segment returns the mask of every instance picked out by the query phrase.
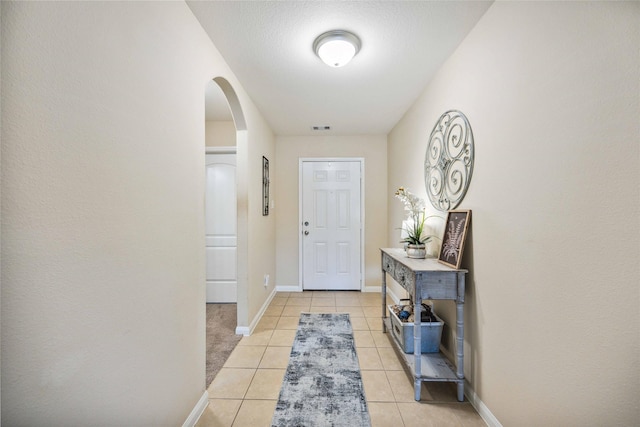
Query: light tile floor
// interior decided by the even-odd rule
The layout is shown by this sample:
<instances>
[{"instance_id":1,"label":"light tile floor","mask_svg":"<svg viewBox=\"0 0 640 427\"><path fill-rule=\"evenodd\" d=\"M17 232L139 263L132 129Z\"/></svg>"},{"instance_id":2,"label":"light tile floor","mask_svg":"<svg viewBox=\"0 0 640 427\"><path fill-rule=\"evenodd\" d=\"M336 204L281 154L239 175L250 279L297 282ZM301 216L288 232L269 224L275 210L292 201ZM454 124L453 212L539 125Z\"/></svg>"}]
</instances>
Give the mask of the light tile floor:
<instances>
[{"instance_id":1,"label":"light tile floor","mask_svg":"<svg viewBox=\"0 0 640 427\"><path fill-rule=\"evenodd\" d=\"M431 426L438 427L456 426L461 427L487 426L469 402L457 402L455 388L452 383L435 383L423 384L422 400L415 403L412 382L405 372L389 340L389 335L382 333L380 314L380 293L313 291L300 293L277 293L253 334L242 339L208 389L209 405L198 422L196 427L252 427L269 426L275 408L297 327L300 312L349 313L352 325L368 406L373 427Z\"/></svg>"}]
</instances>

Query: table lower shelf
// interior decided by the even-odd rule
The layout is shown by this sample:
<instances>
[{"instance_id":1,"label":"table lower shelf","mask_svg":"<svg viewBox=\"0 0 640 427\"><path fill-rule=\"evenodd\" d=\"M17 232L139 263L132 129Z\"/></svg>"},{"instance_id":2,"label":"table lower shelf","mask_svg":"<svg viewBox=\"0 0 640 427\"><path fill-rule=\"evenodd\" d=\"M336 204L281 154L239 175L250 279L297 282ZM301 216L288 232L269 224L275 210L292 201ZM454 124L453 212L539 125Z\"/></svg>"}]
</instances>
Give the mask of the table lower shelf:
<instances>
[{"instance_id":1,"label":"table lower shelf","mask_svg":"<svg viewBox=\"0 0 640 427\"><path fill-rule=\"evenodd\" d=\"M421 371L418 375L415 370L415 355L412 353L404 353L403 349L394 336L390 333L393 345L414 378L423 381L458 382L465 380L457 378L455 366L446 358L442 352L436 353L425 353L421 355ZM387 332L391 329L390 318L385 318L384 320Z\"/></svg>"}]
</instances>

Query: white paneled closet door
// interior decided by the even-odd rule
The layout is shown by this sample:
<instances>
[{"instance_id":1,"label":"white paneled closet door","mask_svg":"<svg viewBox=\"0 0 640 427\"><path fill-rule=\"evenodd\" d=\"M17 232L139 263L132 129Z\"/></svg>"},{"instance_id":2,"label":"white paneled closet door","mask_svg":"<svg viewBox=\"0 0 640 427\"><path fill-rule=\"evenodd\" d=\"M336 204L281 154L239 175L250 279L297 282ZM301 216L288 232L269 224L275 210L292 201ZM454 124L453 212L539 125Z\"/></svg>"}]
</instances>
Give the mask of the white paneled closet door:
<instances>
[{"instance_id":1,"label":"white paneled closet door","mask_svg":"<svg viewBox=\"0 0 640 427\"><path fill-rule=\"evenodd\" d=\"M205 203L206 259L206 299L208 303L237 303L237 212L236 179L236 154L206 154L206 199Z\"/></svg>"}]
</instances>

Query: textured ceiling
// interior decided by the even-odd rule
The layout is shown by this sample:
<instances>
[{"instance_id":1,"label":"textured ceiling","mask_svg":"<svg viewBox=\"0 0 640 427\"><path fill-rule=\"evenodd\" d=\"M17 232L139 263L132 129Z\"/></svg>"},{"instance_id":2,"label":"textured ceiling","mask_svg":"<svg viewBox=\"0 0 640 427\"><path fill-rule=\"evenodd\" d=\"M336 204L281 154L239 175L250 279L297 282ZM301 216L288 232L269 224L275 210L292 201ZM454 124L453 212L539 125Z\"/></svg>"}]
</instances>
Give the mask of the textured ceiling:
<instances>
[{"instance_id":1,"label":"textured ceiling","mask_svg":"<svg viewBox=\"0 0 640 427\"><path fill-rule=\"evenodd\" d=\"M381 1L187 1L188 5L277 135L310 135L319 133L311 130L314 125L329 125L332 129L322 133L337 135L370 134L387 134L409 108L441 65L453 52L491 4L491 1ZM332 29L344 29L356 33L362 41L362 48L352 62L341 68L329 68L312 51L312 43L319 34Z\"/></svg>"}]
</instances>

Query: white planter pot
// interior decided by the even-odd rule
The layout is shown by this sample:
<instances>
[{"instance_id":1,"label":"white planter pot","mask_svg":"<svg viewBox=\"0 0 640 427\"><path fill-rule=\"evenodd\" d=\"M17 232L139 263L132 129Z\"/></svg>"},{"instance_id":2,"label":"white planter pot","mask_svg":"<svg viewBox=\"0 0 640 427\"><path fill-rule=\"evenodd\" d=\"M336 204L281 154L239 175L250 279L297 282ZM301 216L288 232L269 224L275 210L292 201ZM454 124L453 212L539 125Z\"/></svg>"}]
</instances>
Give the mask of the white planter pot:
<instances>
[{"instance_id":1,"label":"white planter pot","mask_svg":"<svg viewBox=\"0 0 640 427\"><path fill-rule=\"evenodd\" d=\"M418 245L409 244L407 247L406 251L408 258L424 259L426 256L426 248L424 244Z\"/></svg>"}]
</instances>

